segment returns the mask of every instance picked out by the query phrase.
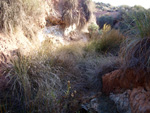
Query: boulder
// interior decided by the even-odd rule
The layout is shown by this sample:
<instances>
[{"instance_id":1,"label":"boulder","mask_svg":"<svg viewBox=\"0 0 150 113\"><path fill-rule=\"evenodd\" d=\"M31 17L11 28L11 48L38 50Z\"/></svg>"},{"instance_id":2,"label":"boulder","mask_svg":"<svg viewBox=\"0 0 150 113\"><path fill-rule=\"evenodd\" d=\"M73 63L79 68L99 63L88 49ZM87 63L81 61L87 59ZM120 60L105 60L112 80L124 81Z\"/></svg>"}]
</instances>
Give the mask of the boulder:
<instances>
[{"instance_id":1,"label":"boulder","mask_svg":"<svg viewBox=\"0 0 150 113\"><path fill-rule=\"evenodd\" d=\"M149 78L148 75L150 74L148 73L144 70L136 69L130 69L122 70L124 69L119 69L107 74L102 77L103 85L102 91L106 94L109 94L111 92L116 93L120 93L126 91L124 90L140 87L138 86L144 87L148 89L150 89L150 83L148 82Z\"/></svg>"},{"instance_id":2,"label":"boulder","mask_svg":"<svg viewBox=\"0 0 150 113\"><path fill-rule=\"evenodd\" d=\"M131 93L130 96L130 102L132 113L150 113L150 91L148 91L141 87L137 87L139 88L134 88Z\"/></svg>"},{"instance_id":3,"label":"boulder","mask_svg":"<svg viewBox=\"0 0 150 113\"><path fill-rule=\"evenodd\" d=\"M119 94L113 94L111 93L109 97L112 101L113 100L116 105L117 109L118 112L121 113L131 113L131 109L130 104L129 97L131 90L128 90L123 93Z\"/></svg>"}]
</instances>

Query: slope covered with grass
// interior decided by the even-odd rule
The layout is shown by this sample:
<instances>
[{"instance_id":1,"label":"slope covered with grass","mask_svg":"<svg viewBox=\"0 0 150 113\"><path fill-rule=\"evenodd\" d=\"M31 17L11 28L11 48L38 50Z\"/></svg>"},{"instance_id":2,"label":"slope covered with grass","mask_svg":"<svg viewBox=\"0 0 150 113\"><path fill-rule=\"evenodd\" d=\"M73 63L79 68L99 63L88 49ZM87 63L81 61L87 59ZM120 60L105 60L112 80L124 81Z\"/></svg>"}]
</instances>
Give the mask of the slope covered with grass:
<instances>
[{"instance_id":1,"label":"slope covered with grass","mask_svg":"<svg viewBox=\"0 0 150 113\"><path fill-rule=\"evenodd\" d=\"M103 23L104 25L102 29L93 23L88 27L89 32L85 34L79 31L90 21L92 13L90 0L68 0L61 1L49 0L45 1L41 0L33 1L35 0L0 0L0 7L2 12L0 15L0 26L1 46L6 49L1 49L0 60L0 112L31 113L65 113L92 112L90 113L99 112L115 112L126 111L124 106L119 107L123 101L119 99L119 103L115 98L119 96L114 94L110 98L104 93L123 93L123 97L126 93L130 97L124 96L128 99L127 104L131 108L133 113L135 111L133 106L134 100L133 95L128 94L128 91L140 86L146 89L145 94L149 89L149 84L145 79L149 80L149 25L150 15L148 10L143 9L139 11L135 10L128 12L131 17L127 14L123 14L123 24L127 18L133 22L133 23L126 22L126 26L130 26L129 29L124 29L129 32L124 33L119 27L116 29L106 23ZM39 34L43 29L43 25L47 30L50 29L49 33L40 35L44 37L45 36L44 40L40 42L38 39ZM57 42L60 38L69 41L63 45L62 45ZM76 36L80 38L84 37L87 41L81 40L73 40ZM6 50L10 53L9 57L5 54ZM144 73L143 77L138 74L140 73ZM65 35L65 31L67 31L67 36ZM77 28L73 28L75 24ZM52 42L56 39L55 43Z\"/></svg>"}]
</instances>

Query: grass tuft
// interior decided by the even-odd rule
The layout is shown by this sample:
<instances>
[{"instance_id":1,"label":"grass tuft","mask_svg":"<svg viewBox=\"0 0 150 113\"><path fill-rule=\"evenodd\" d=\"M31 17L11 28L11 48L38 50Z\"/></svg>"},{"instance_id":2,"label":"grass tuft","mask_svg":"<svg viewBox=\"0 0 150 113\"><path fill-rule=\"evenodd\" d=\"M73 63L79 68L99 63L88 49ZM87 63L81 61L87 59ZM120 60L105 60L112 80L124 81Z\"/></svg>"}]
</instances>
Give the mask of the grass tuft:
<instances>
[{"instance_id":1,"label":"grass tuft","mask_svg":"<svg viewBox=\"0 0 150 113\"><path fill-rule=\"evenodd\" d=\"M140 67L140 69L148 69L149 72L150 61L149 60L150 50L149 52L150 39L148 38L138 38L131 41L130 39L126 44L128 44L120 50L122 51L121 54L124 66L123 64L123 66L127 68Z\"/></svg>"}]
</instances>

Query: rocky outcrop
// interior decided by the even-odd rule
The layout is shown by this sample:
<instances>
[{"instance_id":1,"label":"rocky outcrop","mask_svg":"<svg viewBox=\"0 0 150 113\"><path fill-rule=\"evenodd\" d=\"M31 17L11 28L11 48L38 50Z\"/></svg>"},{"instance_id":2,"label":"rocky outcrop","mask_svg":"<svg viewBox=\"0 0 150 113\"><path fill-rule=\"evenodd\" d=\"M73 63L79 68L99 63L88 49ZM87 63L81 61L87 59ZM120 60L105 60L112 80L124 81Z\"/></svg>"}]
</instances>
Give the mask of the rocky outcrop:
<instances>
[{"instance_id":1,"label":"rocky outcrop","mask_svg":"<svg viewBox=\"0 0 150 113\"><path fill-rule=\"evenodd\" d=\"M91 8L90 10L90 6L91 2L84 0L68 0L70 1L66 0L53 0L51 1L47 1L47 4L44 6L47 6L46 11L47 15L46 20L47 20L47 24L56 25L62 25L60 26L65 27L67 28L75 24L77 27L75 28L83 28L86 23L90 20L92 13Z\"/></svg>"},{"instance_id":2,"label":"rocky outcrop","mask_svg":"<svg viewBox=\"0 0 150 113\"><path fill-rule=\"evenodd\" d=\"M148 75L150 74L145 72L147 71L135 69L129 69L125 70L119 69L107 74L102 77L103 83L103 92L107 94L109 94L111 92L116 93L120 92L124 92L125 90L130 89L136 88L140 86L149 89L150 85L148 81L149 79Z\"/></svg>"},{"instance_id":3,"label":"rocky outcrop","mask_svg":"<svg viewBox=\"0 0 150 113\"><path fill-rule=\"evenodd\" d=\"M146 70L142 69L141 70L137 68L136 69L130 68L131 69L121 70L123 69L116 70L103 76L102 78L103 82L103 87L102 89L105 94L110 95L111 101L112 99L115 103L119 112L124 113L149 113L150 111L150 91L149 74ZM132 109L127 109L130 108ZM114 94L111 94L112 93Z\"/></svg>"}]
</instances>

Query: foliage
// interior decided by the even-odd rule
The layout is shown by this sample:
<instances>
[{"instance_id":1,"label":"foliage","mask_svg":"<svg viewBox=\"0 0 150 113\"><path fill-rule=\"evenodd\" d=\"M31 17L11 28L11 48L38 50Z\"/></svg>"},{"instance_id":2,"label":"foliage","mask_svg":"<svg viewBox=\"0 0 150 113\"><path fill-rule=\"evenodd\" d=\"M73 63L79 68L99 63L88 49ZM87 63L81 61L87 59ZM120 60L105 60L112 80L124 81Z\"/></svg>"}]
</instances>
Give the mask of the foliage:
<instances>
[{"instance_id":1,"label":"foliage","mask_svg":"<svg viewBox=\"0 0 150 113\"><path fill-rule=\"evenodd\" d=\"M150 31L149 33L150 29L150 12L149 11L146 11L142 12L136 13L138 14L133 17L133 18L135 22L136 26L135 26L138 32L140 37L142 38L146 37L150 37Z\"/></svg>"},{"instance_id":2,"label":"foliage","mask_svg":"<svg viewBox=\"0 0 150 113\"><path fill-rule=\"evenodd\" d=\"M126 33L128 35L136 36L139 37L139 36L144 37L142 36L146 35L146 32L149 33L145 30L147 29L148 31L149 27L149 16L150 12L149 11L142 8L142 9L134 7L132 8L128 11L121 12L122 17L122 21L120 22L118 26L119 26L120 31Z\"/></svg>"},{"instance_id":3,"label":"foliage","mask_svg":"<svg viewBox=\"0 0 150 113\"><path fill-rule=\"evenodd\" d=\"M126 68L139 68L140 66L140 69L147 69L148 72L149 70L150 63L149 60L150 50L149 52L150 39L148 38L135 38L137 39L132 39L131 41L131 39L126 41L125 45L122 47L121 52L122 50L121 55L123 63L123 67Z\"/></svg>"},{"instance_id":4,"label":"foliage","mask_svg":"<svg viewBox=\"0 0 150 113\"><path fill-rule=\"evenodd\" d=\"M145 11L147 10L143 7L139 5L134 5L136 6L132 7L132 10L138 12Z\"/></svg>"},{"instance_id":5,"label":"foliage","mask_svg":"<svg viewBox=\"0 0 150 113\"><path fill-rule=\"evenodd\" d=\"M125 69L130 68L134 68L147 69L148 72L149 70L148 71L149 65L149 42L150 32L149 34L150 28L150 12L142 7L140 6L134 6L130 12L129 10L128 16L125 16L130 18L130 24L129 21L125 23L129 26L127 33L127 34L129 37L125 42L121 50L121 54L120 54L122 58L123 64L123 68ZM125 17L124 20L126 20Z\"/></svg>"},{"instance_id":6,"label":"foliage","mask_svg":"<svg viewBox=\"0 0 150 113\"><path fill-rule=\"evenodd\" d=\"M90 38L97 38L94 36L98 35L99 27L99 26L93 23L91 23L88 27L89 35L90 33Z\"/></svg>"},{"instance_id":7,"label":"foliage","mask_svg":"<svg viewBox=\"0 0 150 113\"><path fill-rule=\"evenodd\" d=\"M124 37L119 31L112 29L111 31L111 27L108 25L104 25L103 29L103 33L101 37L101 38L98 39L93 41L92 42L88 47L89 48L91 48L98 52L103 52L105 53L109 51L109 52L112 51L113 51L114 54L115 52L119 47L121 43L124 39Z\"/></svg>"}]
</instances>

